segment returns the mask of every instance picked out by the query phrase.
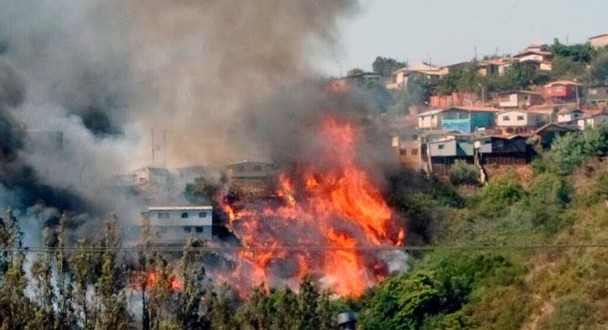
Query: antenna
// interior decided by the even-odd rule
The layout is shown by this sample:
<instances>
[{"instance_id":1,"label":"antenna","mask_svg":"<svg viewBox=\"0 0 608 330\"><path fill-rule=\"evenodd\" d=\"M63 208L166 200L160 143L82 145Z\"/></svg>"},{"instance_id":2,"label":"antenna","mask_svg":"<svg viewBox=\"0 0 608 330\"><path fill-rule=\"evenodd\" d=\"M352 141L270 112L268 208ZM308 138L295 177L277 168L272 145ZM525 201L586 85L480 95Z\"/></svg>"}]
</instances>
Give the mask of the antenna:
<instances>
[{"instance_id":1,"label":"antenna","mask_svg":"<svg viewBox=\"0 0 608 330\"><path fill-rule=\"evenodd\" d=\"M154 134L154 130L155 129L151 128L151 138L152 156L152 167L155 167L155 143Z\"/></svg>"},{"instance_id":2,"label":"antenna","mask_svg":"<svg viewBox=\"0 0 608 330\"><path fill-rule=\"evenodd\" d=\"M162 143L162 147L163 163L163 167L165 167L167 166L166 161L166 129L163 129Z\"/></svg>"}]
</instances>

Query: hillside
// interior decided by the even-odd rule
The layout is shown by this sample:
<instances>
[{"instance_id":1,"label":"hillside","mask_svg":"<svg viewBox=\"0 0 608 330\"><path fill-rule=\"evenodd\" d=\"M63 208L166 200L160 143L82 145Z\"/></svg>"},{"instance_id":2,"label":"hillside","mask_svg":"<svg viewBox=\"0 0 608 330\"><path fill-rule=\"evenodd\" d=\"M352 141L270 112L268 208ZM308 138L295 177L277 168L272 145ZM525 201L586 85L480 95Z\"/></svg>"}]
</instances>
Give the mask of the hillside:
<instances>
[{"instance_id":1,"label":"hillside","mask_svg":"<svg viewBox=\"0 0 608 330\"><path fill-rule=\"evenodd\" d=\"M533 175L530 182L524 182L514 169L493 179L487 186L478 189L460 205L460 198L437 196L437 188L419 192L416 197L402 197L401 201L416 232L409 235L424 233L438 250L424 253L415 252L412 272L398 278L394 278L371 290L357 303L365 329L385 329L389 328L422 329L595 329L608 322L605 308L608 303L605 279L608 272L606 240L608 220L608 165L602 157L608 149L608 126L576 135L569 135L555 143L553 150L532 164ZM455 246L474 247L463 249L449 248Z\"/></svg>"}]
</instances>

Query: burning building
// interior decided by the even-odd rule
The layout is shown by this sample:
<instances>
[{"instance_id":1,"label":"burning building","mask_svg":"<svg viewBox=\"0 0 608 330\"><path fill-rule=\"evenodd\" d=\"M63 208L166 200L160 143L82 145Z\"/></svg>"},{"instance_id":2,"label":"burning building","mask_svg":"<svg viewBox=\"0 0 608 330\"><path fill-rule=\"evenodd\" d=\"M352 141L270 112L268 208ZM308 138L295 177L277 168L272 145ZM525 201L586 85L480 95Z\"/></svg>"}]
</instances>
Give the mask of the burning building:
<instances>
[{"instance_id":1,"label":"burning building","mask_svg":"<svg viewBox=\"0 0 608 330\"><path fill-rule=\"evenodd\" d=\"M281 283L295 284L305 275L313 275L327 288L341 295L360 295L368 287L380 281L393 272L403 270L404 255L397 250L404 240L404 232L370 176L358 162L356 156L358 132L353 124L329 117L322 119L318 133L320 151L324 161L302 164L302 170L280 172L277 194L281 199L281 203L274 200L252 203L236 208L229 204L222 205L229 217L229 226L245 248L237 253L234 271L230 281L242 289L262 283L271 286Z\"/></svg>"},{"instance_id":2,"label":"burning building","mask_svg":"<svg viewBox=\"0 0 608 330\"><path fill-rule=\"evenodd\" d=\"M276 174L276 169L274 164L267 162L245 160L232 163L226 165L226 175L231 189L237 192L241 198L262 197L268 197L273 195L274 191L274 186Z\"/></svg>"}]
</instances>

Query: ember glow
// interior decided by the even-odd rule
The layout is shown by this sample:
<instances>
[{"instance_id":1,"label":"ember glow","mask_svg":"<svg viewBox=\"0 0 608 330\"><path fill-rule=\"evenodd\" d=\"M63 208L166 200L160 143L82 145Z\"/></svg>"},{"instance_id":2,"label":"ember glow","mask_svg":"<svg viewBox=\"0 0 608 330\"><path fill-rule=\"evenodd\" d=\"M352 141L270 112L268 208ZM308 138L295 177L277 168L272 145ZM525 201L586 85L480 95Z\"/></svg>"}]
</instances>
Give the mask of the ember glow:
<instances>
[{"instance_id":1,"label":"ember glow","mask_svg":"<svg viewBox=\"0 0 608 330\"><path fill-rule=\"evenodd\" d=\"M173 291L183 291L183 284L181 280L176 276L170 274L166 280L166 283L161 283L161 277L157 271L149 271L132 279L134 284L137 289L148 288L154 288L162 284L166 286Z\"/></svg>"},{"instance_id":2,"label":"ember glow","mask_svg":"<svg viewBox=\"0 0 608 330\"><path fill-rule=\"evenodd\" d=\"M284 284L295 287L302 277L308 274L319 281L324 288L343 296L360 296L366 288L379 282L389 275L388 261L377 248L402 245L405 237L403 229L399 227L391 210L385 202L379 190L356 160L357 133L353 125L326 117L321 123L318 136L321 161L302 166L300 170L282 173L279 177L279 186L276 193L282 201L250 203L240 209L224 204L232 230L246 248L237 254L236 267L230 279L239 290L264 283L265 287Z\"/></svg>"}]
</instances>

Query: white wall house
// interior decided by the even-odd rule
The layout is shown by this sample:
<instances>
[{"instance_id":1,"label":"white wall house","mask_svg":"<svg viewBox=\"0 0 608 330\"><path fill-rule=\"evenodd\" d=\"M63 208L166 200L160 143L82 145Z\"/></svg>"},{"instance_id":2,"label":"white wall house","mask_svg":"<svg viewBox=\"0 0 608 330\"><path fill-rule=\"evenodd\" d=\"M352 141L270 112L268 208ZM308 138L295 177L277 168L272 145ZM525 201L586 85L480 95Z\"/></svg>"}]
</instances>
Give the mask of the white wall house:
<instances>
[{"instance_id":1,"label":"white wall house","mask_svg":"<svg viewBox=\"0 0 608 330\"><path fill-rule=\"evenodd\" d=\"M545 121L545 115L540 113L525 111L511 110L513 111L507 111L497 114L497 118L496 122L498 127L537 127L542 125Z\"/></svg>"},{"instance_id":2,"label":"white wall house","mask_svg":"<svg viewBox=\"0 0 608 330\"><path fill-rule=\"evenodd\" d=\"M563 110L559 112L558 113L557 118L557 122L560 123L564 124L573 122L577 123L578 120L582 118L584 114L582 110L576 109L572 109L570 110Z\"/></svg>"},{"instance_id":3,"label":"white wall house","mask_svg":"<svg viewBox=\"0 0 608 330\"><path fill-rule=\"evenodd\" d=\"M441 112L444 110L431 110L418 114L418 129L424 130L439 129L441 126Z\"/></svg>"},{"instance_id":4,"label":"white wall house","mask_svg":"<svg viewBox=\"0 0 608 330\"><path fill-rule=\"evenodd\" d=\"M601 114L597 114L593 116L586 117L579 119L577 123L580 129L583 130L586 128L592 128L597 126L604 122L608 122L608 114L602 113Z\"/></svg>"},{"instance_id":5,"label":"white wall house","mask_svg":"<svg viewBox=\"0 0 608 330\"><path fill-rule=\"evenodd\" d=\"M184 245L191 236L195 237L202 240L211 240L212 236L212 206L149 206L148 211L143 214L144 226L148 225L157 238L155 243L171 245Z\"/></svg>"},{"instance_id":6,"label":"white wall house","mask_svg":"<svg viewBox=\"0 0 608 330\"><path fill-rule=\"evenodd\" d=\"M457 155L457 139L446 139L444 140L432 141L428 143L429 156L435 157L438 156L444 156L448 157Z\"/></svg>"}]
</instances>

